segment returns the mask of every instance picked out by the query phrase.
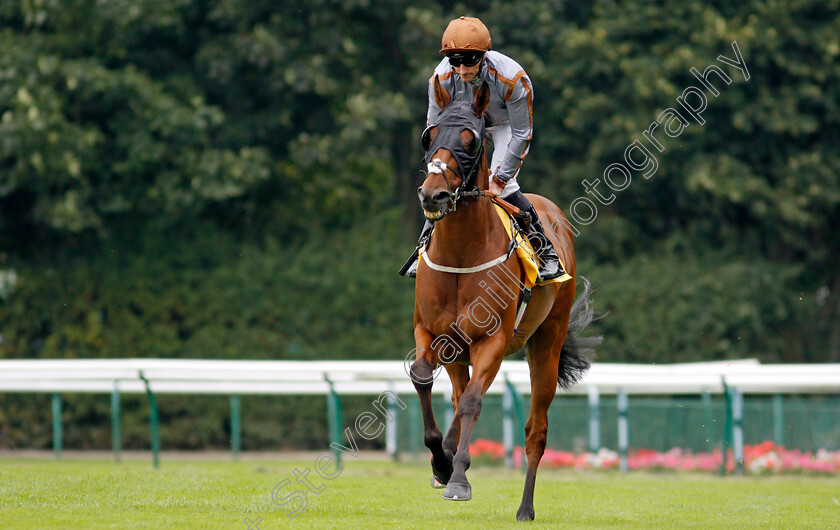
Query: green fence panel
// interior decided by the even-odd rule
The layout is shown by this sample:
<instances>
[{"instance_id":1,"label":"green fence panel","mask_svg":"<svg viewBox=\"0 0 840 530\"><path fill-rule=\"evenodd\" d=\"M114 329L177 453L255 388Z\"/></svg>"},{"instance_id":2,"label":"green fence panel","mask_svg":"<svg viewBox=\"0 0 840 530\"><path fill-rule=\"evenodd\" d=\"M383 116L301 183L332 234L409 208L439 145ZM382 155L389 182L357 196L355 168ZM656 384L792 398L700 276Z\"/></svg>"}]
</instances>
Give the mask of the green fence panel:
<instances>
[{"instance_id":1,"label":"green fence panel","mask_svg":"<svg viewBox=\"0 0 840 530\"><path fill-rule=\"evenodd\" d=\"M664 452L676 447L695 452L709 452L720 448L726 420L726 403L723 395L650 396L630 395L627 413L632 420L629 430L629 452L643 448ZM780 429L786 447L813 452L821 448L832 450L840 449L840 396L812 396L784 395L783 400L784 419L781 427L775 422L774 401L778 399L771 395L744 395L742 423L744 443L750 445L777 439ZM587 396L558 394L548 412L547 449L584 452L588 449L590 411ZM503 442L503 417L502 396L489 395L484 397L481 415L473 432L473 441L481 439ZM601 395L599 403L600 446L618 451L618 410L615 396ZM419 446L421 458L428 458L424 451L420 415L400 414L397 419L397 451L403 454ZM445 433L447 426L443 420L449 401L436 394L433 399L433 407L441 432ZM418 407L416 395L400 395L409 407ZM523 415L527 417L531 396L523 395ZM413 416L416 426L409 428Z\"/></svg>"}]
</instances>

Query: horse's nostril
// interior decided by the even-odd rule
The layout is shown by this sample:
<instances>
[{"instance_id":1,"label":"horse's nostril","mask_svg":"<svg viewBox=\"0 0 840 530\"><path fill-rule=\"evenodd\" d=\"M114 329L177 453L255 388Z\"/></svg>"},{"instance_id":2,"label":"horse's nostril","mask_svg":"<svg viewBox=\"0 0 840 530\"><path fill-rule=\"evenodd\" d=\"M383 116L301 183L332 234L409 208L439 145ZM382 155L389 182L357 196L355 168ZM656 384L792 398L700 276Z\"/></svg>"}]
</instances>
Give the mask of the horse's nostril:
<instances>
[{"instance_id":1,"label":"horse's nostril","mask_svg":"<svg viewBox=\"0 0 840 530\"><path fill-rule=\"evenodd\" d=\"M448 191L439 191L439 192L435 194L433 198L434 202L439 203L444 202L450 199L451 195Z\"/></svg>"}]
</instances>

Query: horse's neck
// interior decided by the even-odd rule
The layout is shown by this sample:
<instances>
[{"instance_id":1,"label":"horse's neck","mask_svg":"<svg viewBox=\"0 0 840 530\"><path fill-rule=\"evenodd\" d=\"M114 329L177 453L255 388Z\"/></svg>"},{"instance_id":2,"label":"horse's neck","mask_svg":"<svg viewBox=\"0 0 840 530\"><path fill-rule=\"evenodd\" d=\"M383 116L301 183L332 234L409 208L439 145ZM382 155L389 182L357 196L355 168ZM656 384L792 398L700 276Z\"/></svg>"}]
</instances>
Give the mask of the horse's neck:
<instances>
[{"instance_id":1,"label":"horse's neck","mask_svg":"<svg viewBox=\"0 0 840 530\"><path fill-rule=\"evenodd\" d=\"M481 258L481 254L488 252L497 252L498 248L506 248L507 242L502 239L492 237L498 224L495 220L496 213L490 200L485 197L477 197L459 201L454 212L448 213L443 220L436 223L434 235L430 248L434 255L450 257L461 262L463 266L475 265L475 260ZM489 189L489 172L485 154L480 162L475 186L482 191Z\"/></svg>"},{"instance_id":2,"label":"horse's neck","mask_svg":"<svg viewBox=\"0 0 840 530\"><path fill-rule=\"evenodd\" d=\"M431 246L433 256L446 261L450 266L475 266L483 259L492 259L507 248L507 242L500 234L503 230L497 220L497 215L490 200L485 197L478 197L460 201L456 209L436 224Z\"/></svg>"},{"instance_id":3,"label":"horse's neck","mask_svg":"<svg viewBox=\"0 0 840 530\"><path fill-rule=\"evenodd\" d=\"M459 200L455 211L450 213L441 221L436 224L436 230L448 236L455 236L462 241L467 237L481 236L487 233L489 224L492 219L489 214L492 213L492 205L489 200L482 197Z\"/></svg>"},{"instance_id":4,"label":"horse's neck","mask_svg":"<svg viewBox=\"0 0 840 530\"><path fill-rule=\"evenodd\" d=\"M489 187L489 172L486 153L486 141L482 140L482 147L484 150L484 154L481 159L479 166L478 173L475 185L480 189L478 190L486 191Z\"/></svg>"}]
</instances>

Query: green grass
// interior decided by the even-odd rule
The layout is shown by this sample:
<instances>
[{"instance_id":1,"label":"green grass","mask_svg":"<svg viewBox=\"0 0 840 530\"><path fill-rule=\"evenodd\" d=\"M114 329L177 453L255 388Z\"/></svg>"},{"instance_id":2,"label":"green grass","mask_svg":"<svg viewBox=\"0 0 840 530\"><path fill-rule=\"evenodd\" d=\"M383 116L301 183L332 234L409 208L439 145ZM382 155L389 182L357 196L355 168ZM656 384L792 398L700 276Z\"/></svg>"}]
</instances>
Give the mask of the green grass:
<instances>
[{"instance_id":1,"label":"green grass","mask_svg":"<svg viewBox=\"0 0 840 530\"><path fill-rule=\"evenodd\" d=\"M272 502L271 491L283 479L295 480L293 469L312 469L311 478L316 487L323 482L314 472L314 460L284 461L163 461L159 470L153 470L148 460L117 463L105 460L74 460L0 459L0 529L73 528L202 528L248 529L244 520L261 518L260 530L290 528L505 528L517 526L515 515L521 495L523 479L521 473L493 467L475 467L468 472L474 489L472 502L443 501L441 491L429 488L430 471L426 465L354 460L346 457L343 473L325 484L322 494L309 494L308 507L293 520L285 512L295 505L280 506ZM746 478L697 474L601 473L540 470L535 500L536 520L526 528L820 528L840 528L840 478L794 476ZM283 489L283 496L294 491L296 484Z\"/></svg>"}]
</instances>

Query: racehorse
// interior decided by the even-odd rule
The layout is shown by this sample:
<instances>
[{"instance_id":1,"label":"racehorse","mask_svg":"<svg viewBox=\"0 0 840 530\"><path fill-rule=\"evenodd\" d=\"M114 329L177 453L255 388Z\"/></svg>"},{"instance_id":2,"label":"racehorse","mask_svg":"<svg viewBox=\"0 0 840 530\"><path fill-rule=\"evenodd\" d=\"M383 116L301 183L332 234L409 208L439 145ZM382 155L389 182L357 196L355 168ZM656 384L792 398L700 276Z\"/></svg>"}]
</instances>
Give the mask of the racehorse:
<instances>
[{"instance_id":1,"label":"racehorse","mask_svg":"<svg viewBox=\"0 0 840 530\"><path fill-rule=\"evenodd\" d=\"M436 102L442 110L440 122L425 130L423 140L429 172L417 193L426 218L435 222L430 242L422 253L416 276L414 325L415 359L409 371L420 400L424 425L424 441L431 453L432 487L445 487L443 498L450 500L468 500L473 497L466 472L470 465L469 445L472 431L480 413L482 398L498 373L503 358L525 347L531 380L531 408L525 428L527 465L525 484L517 520L534 520L533 498L538 465L545 449L548 426L547 413L559 383L564 388L578 381L587 370L601 337L575 337L594 318L588 282L583 279L584 290L575 303L576 268L571 229L560 209L542 196L528 194L544 224L555 228L546 231L571 279L534 287L526 311L516 331L514 327L517 304L523 292L524 265L510 249L511 241L487 193L489 178L483 135L483 116L491 97L486 84L475 92L473 101L453 101L435 78L434 91ZM432 409L432 386L437 368L443 365L451 380L454 417L444 438L437 426Z\"/></svg>"}]
</instances>

